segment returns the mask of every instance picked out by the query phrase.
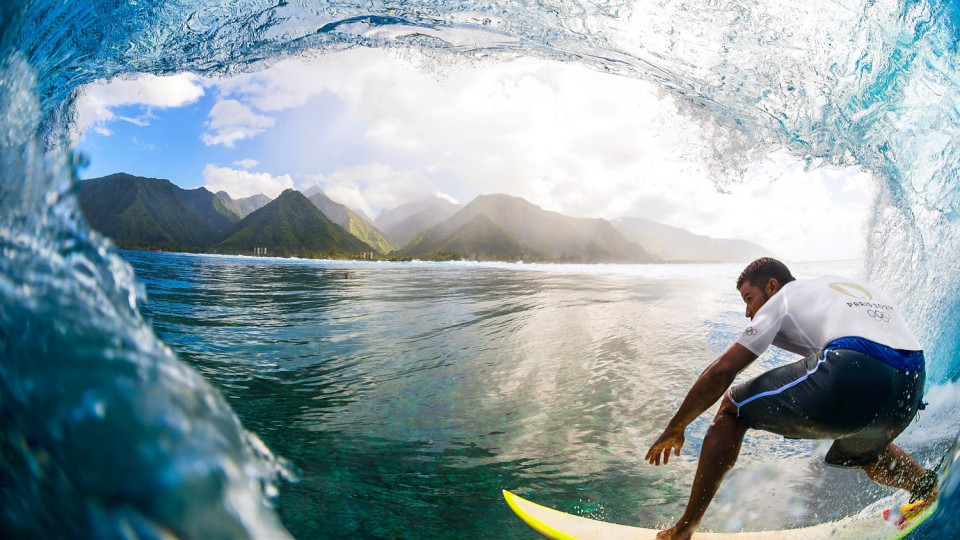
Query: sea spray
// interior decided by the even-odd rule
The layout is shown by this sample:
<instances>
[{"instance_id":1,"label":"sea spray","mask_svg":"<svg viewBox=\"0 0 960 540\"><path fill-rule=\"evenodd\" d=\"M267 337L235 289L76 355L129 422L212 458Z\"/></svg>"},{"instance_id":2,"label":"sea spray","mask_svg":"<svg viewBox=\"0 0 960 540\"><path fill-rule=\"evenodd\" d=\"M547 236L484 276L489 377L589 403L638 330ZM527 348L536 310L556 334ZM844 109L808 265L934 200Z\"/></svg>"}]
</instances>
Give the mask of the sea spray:
<instances>
[{"instance_id":1,"label":"sea spray","mask_svg":"<svg viewBox=\"0 0 960 540\"><path fill-rule=\"evenodd\" d=\"M0 401L7 429L3 436L3 517L16 531L82 535L103 531L194 531L198 509L177 508L179 494L196 480L221 478L223 485L204 501L223 511L207 524L250 534L278 528L261 489L273 479L274 463L258 456L221 397L158 342L137 312L138 288L124 262L77 217L69 153L64 148L73 98L83 84L128 73L193 71L213 76L249 70L309 50L331 52L361 45L439 50L438 71L448 62L505 60L521 54L586 64L600 70L648 79L677 99L684 111L716 132L711 162L719 184L733 180L751 156L784 146L811 165L860 163L881 182L881 197L871 228L869 274L899 297L928 353L929 381L932 388L960 378L957 271L960 246L957 177L958 119L956 6L949 1L803 2L535 2L507 1L308 4L282 1L59 2L38 0L0 4L0 144L0 249L2 253L0 336ZM937 531L956 521L956 468L949 473ZM123 457L137 476L119 475L103 465L105 457ZM128 502L122 509L110 505L116 496Z\"/></svg>"}]
</instances>

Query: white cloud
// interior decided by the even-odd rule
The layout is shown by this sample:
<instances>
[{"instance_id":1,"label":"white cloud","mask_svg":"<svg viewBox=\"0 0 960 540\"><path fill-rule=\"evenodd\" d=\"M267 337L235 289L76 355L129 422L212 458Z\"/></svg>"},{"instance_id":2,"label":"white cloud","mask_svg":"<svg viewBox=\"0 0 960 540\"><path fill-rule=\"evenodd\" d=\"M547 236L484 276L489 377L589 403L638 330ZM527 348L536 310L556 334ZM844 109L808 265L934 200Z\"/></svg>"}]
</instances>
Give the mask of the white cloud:
<instances>
[{"instance_id":1,"label":"white cloud","mask_svg":"<svg viewBox=\"0 0 960 540\"><path fill-rule=\"evenodd\" d=\"M112 133L103 124L118 119L112 110L120 106L138 105L160 109L180 107L195 102L204 95L204 89L199 76L187 73L168 76L158 76L146 74L127 79L115 79L111 81L100 81L85 86L76 102L76 122L74 126L75 138L81 137L91 128L102 135ZM146 118L135 119L123 117L121 119L133 122L138 125L146 125Z\"/></svg>"},{"instance_id":2,"label":"white cloud","mask_svg":"<svg viewBox=\"0 0 960 540\"><path fill-rule=\"evenodd\" d=\"M242 198L262 193L271 198L275 198L286 189L293 188L294 184L292 178L286 174L278 176L274 176L268 173L261 173L216 166L212 164L207 164L203 171L204 186L211 192L225 191L233 198Z\"/></svg>"},{"instance_id":3,"label":"white cloud","mask_svg":"<svg viewBox=\"0 0 960 540\"><path fill-rule=\"evenodd\" d=\"M457 199L450 195L446 193L439 191L435 193L436 197L446 200L454 204L461 204Z\"/></svg>"},{"instance_id":4,"label":"white cloud","mask_svg":"<svg viewBox=\"0 0 960 540\"><path fill-rule=\"evenodd\" d=\"M366 122L366 132L356 144L367 142L380 149L384 157L399 157L403 163L416 163L418 185L427 186L436 178L445 179L444 192L453 191L471 198L479 193L502 192L526 197L543 206L558 209L578 201L577 214L600 214L608 210L594 204L610 196L584 196L585 184L608 184L633 179L625 167L639 162L644 155L663 155L643 140L643 126L662 120L652 88L641 81L605 76L583 68L529 59L498 65L456 67L437 77L382 51L356 50L312 62L301 60L282 62L263 72L216 82L221 93L233 96L262 110L280 110L308 103L310 97L331 91ZM428 195L423 188L410 190L408 175L399 186L377 182L373 188L340 186L341 191L364 194L368 207L389 207ZM314 137L305 134L285 138L285 144L302 146L301 152L309 152ZM330 180L340 180L349 171L339 170ZM613 188L586 190L601 194ZM321 129L336 129L333 125L321 125Z\"/></svg>"},{"instance_id":5,"label":"white cloud","mask_svg":"<svg viewBox=\"0 0 960 540\"><path fill-rule=\"evenodd\" d=\"M236 140L261 135L260 161L279 153L302 185L319 184L330 197L372 217L377 211L441 192L465 202L482 193L505 193L525 198L545 208L580 217L641 216L716 237L737 237L757 242L789 259L852 257L863 247L864 229L872 201L871 177L851 170L803 171L798 160L781 152L754 166L741 182L726 185L728 194L719 193L704 162L711 156L712 127L689 120L649 82L597 72L582 66L527 58L505 63L444 63L443 74L417 68L415 54L384 50L357 49L321 58L285 60L262 72L203 82L223 98L211 111L203 142L230 147ZM248 170L257 166L256 160L237 160L233 166ZM277 120L263 113L277 113ZM829 234L841 229L846 235Z\"/></svg>"},{"instance_id":6,"label":"white cloud","mask_svg":"<svg viewBox=\"0 0 960 540\"><path fill-rule=\"evenodd\" d=\"M304 105L313 97L323 92L329 81L336 77L342 77L344 73L339 73L327 61L319 62L300 59L279 62L264 71L240 75L227 79L219 79L210 82L216 85L222 95L232 96L265 112L276 112Z\"/></svg>"},{"instance_id":7,"label":"white cloud","mask_svg":"<svg viewBox=\"0 0 960 540\"><path fill-rule=\"evenodd\" d=\"M672 101L660 97L647 82L593 72L585 67L526 59L504 64L446 70L443 78L423 74L405 63L373 60L337 79L335 91L367 122L366 140L434 175L435 171L455 180L457 189L471 198L476 194L500 192L520 196L545 208L576 216L613 218L623 215L639 215L715 237L735 237L757 242L789 259L803 260L858 257L863 249L866 223L872 203L871 178L853 169L804 171L801 161L780 151L751 169L742 182L729 185L728 194L719 193L702 157L709 155L710 126L702 126L679 114ZM850 194L831 186L855 186Z\"/></svg>"},{"instance_id":8,"label":"white cloud","mask_svg":"<svg viewBox=\"0 0 960 540\"><path fill-rule=\"evenodd\" d=\"M340 76L317 77L318 82L337 95L368 125L363 139L389 156L399 156L403 162L412 163L445 191L471 198L480 193L502 192L524 197L545 207L585 215L609 215L612 210L624 210L618 196L625 186L632 186L652 175L671 177L681 174L687 154L695 155L695 126L685 125L671 109L671 103L659 101L649 83L596 73L586 68L530 59L495 65L453 67L441 79L381 53L359 52L349 54L351 70L341 65L346 55L331 60ZM280 82L274 81L262 88L280 89Z\"/></svg>"},{"instance_id":9,"label":"white cloud","mask_svg":"<svg viewBox=\"0 0 960 540\"><path fill-rule=\"evenodd\" d=\"M250 169L257 166L260 163L256 160L250 159L242 159L244 160L235 161L233 164L244 169Z\"/></svg>"},{"instance_id":10,"label":"white cloud","mask_svg":"<svg viewBox=\"0 0 960 540\"><path fill-rule=\"evenodd\" d=\"M341 182L332 184L328 183L324 189L325 194L333 200L340 203L365 216L370 220L375 219L375 214L364 197L362 187L353 183L345 183Z\"/></svg>"},{"instance_id":11,"label":"white cloud","mask_svg":"<svg viewBox=\"0 0 960 540\"><path fill-rule=\"evenodd\" d=\"M207 131L201 135L201 139L207 146L220 145L231 147L236 141L253 137L274 126L275 120L269 117L257 114L249 107L236 100L225 100L217 102L209 113L209 120L206 124Z\"/></svg>"},{"instance_id":12,"label":"white cloud","mask_svg":"<svg viewBox=\"0 0 960 540\"><path fill-rule=\"evenodd\" d=\"M227 79L210 80L210 84L216 86L222 96L230 96L263 112L277 112L303 106L313 98L328 92L343 96L370 92L369 98L373 99L387 88L394 86L371 86L367 84L371 79L384 80L376 74L384 70L389 74L398 73L398 69L406 71L415 70L410 64L400 61L395 53L387 50L354 49L333 55L324 55L316 58L302 57L280 61L263 71L238 75ZM418 72L421 76L431 77L427 74Z\"/></svg>"},{"instance_id":13,"label":"white cloud","mask_svg":"<svg viewBox=\"0 0 960 540\"><path fill-rule=\"evenodd\" d=\"M307 176L306 183L310 185L318 184L331 199L364 214L372 220L380 209L394 207L404 203L433 196L438 190L431 180L418 170L396 171L389 165L378 163L372 163L365 165L340 168L328 175L320 174Z\"/></svg>"},{"instance_id":14,"label":"white cloud","mask_svg":"<svg viewBox=\"0 0 960 540\"><path fill-rule=\"evenodd\" d=\"M802 162L782 153L749 171L744 184L732 187L728 211L746 218L740 221L725 219L712 227L727 237L751 238L784 257L796 260L854 259L862 257L866 246L867 228L876 196L876 183L870 175L856 168L804 170Z\"/></svg>"},{"instance_id":15,"label":"white cloud","mask_svg":"<svg viewBox=\"0 0 960 540\"><path fill-rule=\"evenodd\" d=\"M155 116L151 114L136 117L120 116L116 117L117 120L124 121L135 125L139 127L144 127L149 125L151 119L155 118Z\"/></svg>"}]
</instances>

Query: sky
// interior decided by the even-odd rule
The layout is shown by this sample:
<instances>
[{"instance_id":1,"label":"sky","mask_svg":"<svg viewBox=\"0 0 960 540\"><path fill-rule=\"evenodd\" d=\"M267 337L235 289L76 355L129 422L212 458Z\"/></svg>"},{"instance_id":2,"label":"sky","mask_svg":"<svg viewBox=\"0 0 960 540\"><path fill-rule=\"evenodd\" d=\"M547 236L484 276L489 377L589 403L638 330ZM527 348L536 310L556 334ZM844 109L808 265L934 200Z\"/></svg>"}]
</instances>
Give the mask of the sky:
<instances>
[{"instance_id":1,"label":"sky","mask_svg":"<svg viewBox=\"0 0 960 540\"><path fill-rule=\"evenodd\" d=\"M76 147L89 161L80 178L94 178L118 172L169 180L188 190L201 186L239 198L262 193L274 198L286 188L321 187L328 196L373 219L382 210L436 195L464 205L480 194L505 193L570 216L595 218L642 217L716 238L739 238L758 243L788 261L855 259L862 256L876 192L876 180L859 168L805 170L803 162L785 151L776 151L750 166L742 179L718 190L701 156L712 152L702 126L679 113L674 103L645 81L596 72L583 66L531 58L438 67L428 58L409 51L357 49L334 54L285 60L259 72L215 79L186 73L163 77L144 75L87 85L78 100L74 133Z\"/></svg>"}]
</instances>

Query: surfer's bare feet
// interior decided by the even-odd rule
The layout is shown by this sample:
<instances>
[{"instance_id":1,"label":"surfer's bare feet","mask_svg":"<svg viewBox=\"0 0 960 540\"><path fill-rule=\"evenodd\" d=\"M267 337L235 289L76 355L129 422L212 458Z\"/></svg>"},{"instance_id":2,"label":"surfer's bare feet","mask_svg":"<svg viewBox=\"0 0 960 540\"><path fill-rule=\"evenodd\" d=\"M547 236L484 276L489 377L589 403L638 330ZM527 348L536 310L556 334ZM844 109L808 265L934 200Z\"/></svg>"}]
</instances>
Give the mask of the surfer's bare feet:
<instances>
[{"instance_id":1,"label":"surfer's bare feet","mask_svg":"<svg viewBox=\"0 0 960 540\"><path fill-rule=\"evenodd\" d=\"M938 484L938 476L936 470L929 470L924 472L914 484L910 491L911 495L910 502L914 502L924 500L931 502L935 500L939 495Z\"/></svg>"},{"instance_id":2,"label":"surfer's bare feet","mask_svg":"<svg viewBox=\"0 0 960 540\"><path fill-rule=\"evenodd\" d=\"M679 523L670 528L662 531L657 534L657 538L663 540L689 540L692 536L696 527L694 526L681 527Z\"/></svg>"}]
</instances>

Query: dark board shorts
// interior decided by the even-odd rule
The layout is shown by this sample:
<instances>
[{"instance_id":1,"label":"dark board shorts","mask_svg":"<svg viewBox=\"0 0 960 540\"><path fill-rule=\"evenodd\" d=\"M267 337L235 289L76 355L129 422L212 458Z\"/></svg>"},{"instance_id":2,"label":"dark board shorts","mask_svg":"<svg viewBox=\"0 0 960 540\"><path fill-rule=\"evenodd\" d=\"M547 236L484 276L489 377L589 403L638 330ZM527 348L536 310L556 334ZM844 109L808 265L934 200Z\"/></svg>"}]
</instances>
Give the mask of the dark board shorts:
<instances>
[{"instance_id":1,"label":"dark board shorts","mask_svg":"<svg viewBox=\"0 0 960 540\"><path fill-rule=\"evenodd\" d=\"M729 390L729 394L738 409L738 415L749 427L779 434L787 438L808 439L836 439L825 459L827 464L849 467L864 466L873 461L883 449L899 435L913 419L921 403L925 374L924 370L903 370L862 352L843 349L832 349L774 369Z\"/></svg>"}]
</instances>

